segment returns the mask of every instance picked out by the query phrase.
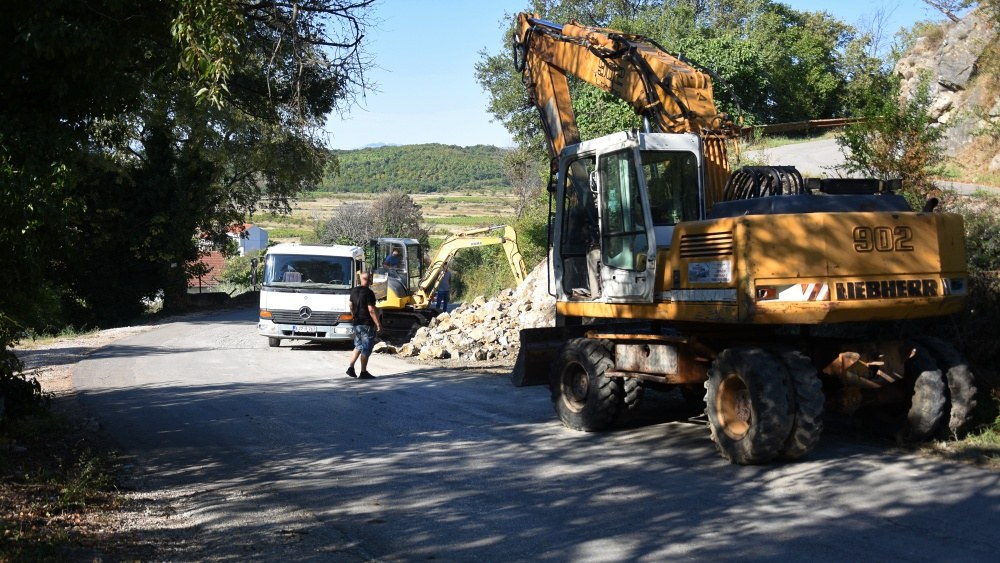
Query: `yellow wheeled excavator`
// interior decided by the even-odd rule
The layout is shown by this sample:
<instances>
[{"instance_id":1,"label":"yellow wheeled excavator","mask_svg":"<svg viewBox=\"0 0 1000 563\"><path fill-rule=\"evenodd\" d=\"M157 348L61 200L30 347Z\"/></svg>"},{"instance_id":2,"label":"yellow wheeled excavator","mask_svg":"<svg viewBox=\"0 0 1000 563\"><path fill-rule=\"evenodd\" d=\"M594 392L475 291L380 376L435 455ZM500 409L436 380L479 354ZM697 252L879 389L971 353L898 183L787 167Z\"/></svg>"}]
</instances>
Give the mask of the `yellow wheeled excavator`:
<instances>
[{"instance_id":1,"label":"yellow wheeled excavator","mask_svg":"<svg viewBox=\"0 0 1000 563\"><path fill-rule=\"evenodd\" d=\"M895 424L897 437L915 440L965 430L975 404L973 375L957 352L939 339L897 337L901 320L948 315L960 310L968 287L962 217L933 211L933 202L916 212L897 193L899 181L803 178L792 166L742 168L730 174L727 151L734 129L715 107L710 76L643 37L573 23L560 25L523 12L518 16L514 39L515 66L522 74L530 102L539 110L552 157L550 291L556 298L556 327L523 331L514 384L548 383L555 411L566 426L588 432L617 426L637 409L645 389L680 388L703 403L712 438L723 457L735 463L752 464L803 457L814 448L822 431L825 408ZM569 76L594 85L629 103L644 120L645 131L628 131L581 141L572 111Z\"/></svg>"},{"instance_id":2,"label":"yellow wheeled excavator","mask_svg":"<svg viewBox=\"0 0 1000 563\"><path fill-rule=\"evenodd\" d=\"M428 324L430 320L442 312L431 306L432 301L447 265L459 250L484 246L501 245L516 282L521 283L527 275L525 264L519 249L515 230L506 224L493 226L460 232L445 239L434 256L425 268L424 249L416 239L404 238L380 238L372 242L373 291L376 295L376 305L380 312L386 339L407 342L419 328Z\"/></svg>"}]
</instances>

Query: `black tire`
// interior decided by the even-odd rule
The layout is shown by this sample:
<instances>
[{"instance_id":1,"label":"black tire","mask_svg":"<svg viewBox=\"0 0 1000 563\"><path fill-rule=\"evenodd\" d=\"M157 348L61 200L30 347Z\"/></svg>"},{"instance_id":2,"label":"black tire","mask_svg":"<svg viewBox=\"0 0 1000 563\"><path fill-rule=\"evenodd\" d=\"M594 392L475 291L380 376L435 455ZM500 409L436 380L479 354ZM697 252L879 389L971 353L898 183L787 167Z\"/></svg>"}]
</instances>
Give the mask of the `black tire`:
<instances>
[{"instance_id":1,"label":"black tire","mask_svg":"<svg viewBox=\"0 0 1000 563\"><path fill-rule=\"evenodd\" d=\"M623 383L620 378L614 378L604 375L606 371L613 368L612 345L609 341L578 338L567 341L554 367L550 381L551 394L554 410L566 427L584 431L597 431L606 429L614 423L624 401Z\"/></svg>"},{"instance_id":2,"label":"black tire","mask_svg":"<svg viewBox=\"0 0 1000 563\"><path fill-rule=\"evenodd\" d=\"M791 430L794 418L789 400L790 390L789 376L785 368L774 356L759 348L731 348L723 351L714 361L706 383L706 411L712 438L723 457L736 464L758 464L770 462L781 453Z\"/></svg>"},{"instance_id":3,"label":"black tire","mask_svg":"<svg viewBox=\"0 0 1000 563\"><path fill-rule=\"evenodd\" d=\"M901 442L917 442L924 441L931 437L938 428L943 420L946 402L944 378L935 361L926 348L917 345L913 357L906 362L906 379L912 382L913 388L911 403L901 429L897 435L897 440Z\"/></svg>"},{"instance_id":4,"label":"black tire","mask_svg":"<svg viewBox=\"0 0 1000 563\"><path fill-rule=\"evenodd\" d=\"M793 460L801 458L813 450L820 438L823 430L823 416L824 398L821 381L815 368L809 358L800 352L788 350L777 352L790 377L792 385L792 398L794 402L794 418L790 433L779 455L782 460Z\"/></svg>"},{"instance_id":5,"label":"black tire","mask_svg":"<svg viewBox=\"0 0 1000 563\"><path fill-rule=\"evenodd\" d=\"M281 342L281 339L274 337L268 337L268 346L271 347L279 347Z\"/></svg>"},{"instance_id":6,"label":"black tire","mask_svg":"<svg viewBox=\"0 0 1000 563\"><path fill-rule=\"evenodd\" d=\"M974 375L962 355L950 344L940 339L932 337L923 337L917 340L927 349L936 362L944 377L947 402L944 408L943 419L938 435L943 438L958 438L968 430L972 419L972 414L976 406L976 395L977 391Z\"/></svg>"},{"instance_id":7,"label":"black tire","mask_svg":"<svg viewBox=\"0 0 1000 563\"><path fill-rule=\"evenodd\" d=\"M638 411L642 401L645 391L645 386L643 380L636 378L622 378L622 400L619 406L618 419L619 422L626 422L632 419Z\"/></svg>"}]
</instances>

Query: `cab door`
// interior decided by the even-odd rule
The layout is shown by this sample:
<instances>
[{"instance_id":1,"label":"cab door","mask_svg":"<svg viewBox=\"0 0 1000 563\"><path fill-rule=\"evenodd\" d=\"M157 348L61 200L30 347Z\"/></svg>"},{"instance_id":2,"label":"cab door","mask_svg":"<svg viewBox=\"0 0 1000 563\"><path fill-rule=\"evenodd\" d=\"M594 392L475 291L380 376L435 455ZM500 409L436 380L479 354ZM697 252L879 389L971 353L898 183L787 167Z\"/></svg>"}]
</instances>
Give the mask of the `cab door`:
<instances>
[{"instance_id":1,"label":"cab door","mask_svg":"<svg viewBox=\"0 0 1000 563\"><path fill-rule=\"evenodd\" d=\"M656 269L656 246L647 196L640 180L637 148L633 145L598 155L596 175L599 197L601 249L600 278L602 301L651 303Z\"/></svg>"}]
</instances>

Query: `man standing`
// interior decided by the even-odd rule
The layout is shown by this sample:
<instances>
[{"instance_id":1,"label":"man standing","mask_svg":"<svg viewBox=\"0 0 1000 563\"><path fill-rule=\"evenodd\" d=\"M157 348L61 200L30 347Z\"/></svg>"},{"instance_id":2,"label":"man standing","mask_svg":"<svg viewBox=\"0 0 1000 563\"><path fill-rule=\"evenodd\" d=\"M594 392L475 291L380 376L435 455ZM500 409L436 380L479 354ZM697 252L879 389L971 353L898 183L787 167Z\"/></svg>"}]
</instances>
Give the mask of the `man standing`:
<instances>
[{"instance_id":1,"label":"man standing","mask_svg":"<svg viewBox=\"0 0 1000 563\"><path fill-rule=\"evenodd\" d=\"M450 295L450 286L451 274L447 264L445 264L441 275L437 293L437 306L443 311L447 313Z\"/></svg>"},{"instance_id":2,"label":"man standing","mask_svg":"<svg viewBox=\"0 0 1000 563\"><path fill-rule=\"evenodd\" d=\"M371 379L375 378L367 370L368 359L374 347L377 334L383 332L376 308L376 297L370 288L371 278L369 272L362 272L359 276L360 284L352 289L350 296L350 302L354 328L354 348L346 374L350 377L356 377L360 379ZM355 362L360 358L361 362L361 372L359 376L355 371Z\"/></svg>"}]
</instances>

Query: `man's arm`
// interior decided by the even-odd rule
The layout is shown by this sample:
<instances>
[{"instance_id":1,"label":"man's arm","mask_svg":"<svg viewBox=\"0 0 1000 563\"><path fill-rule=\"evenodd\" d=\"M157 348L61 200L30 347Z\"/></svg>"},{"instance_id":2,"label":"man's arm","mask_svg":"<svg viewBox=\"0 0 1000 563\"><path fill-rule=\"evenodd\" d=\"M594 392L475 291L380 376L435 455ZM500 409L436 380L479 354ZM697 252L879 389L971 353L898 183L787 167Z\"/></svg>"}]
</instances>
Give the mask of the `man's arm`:
<instances>
[{"instance_id":1,"label":"man's arm","mask_svg":"<svg viewBox=\"0 0 1000 563\"><path fill-rule=\"evenodd\" d=\"M369 313L375 324L378 332L382 332L382 328L381 324L376 307L369 303L368 308Z\"/></svg>"}]
</instances>

